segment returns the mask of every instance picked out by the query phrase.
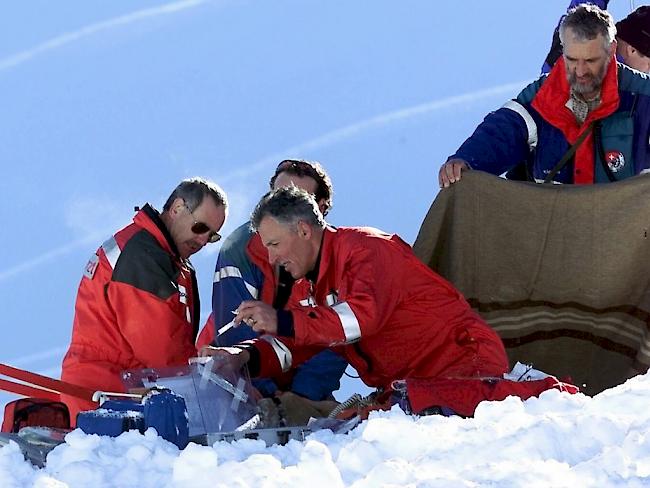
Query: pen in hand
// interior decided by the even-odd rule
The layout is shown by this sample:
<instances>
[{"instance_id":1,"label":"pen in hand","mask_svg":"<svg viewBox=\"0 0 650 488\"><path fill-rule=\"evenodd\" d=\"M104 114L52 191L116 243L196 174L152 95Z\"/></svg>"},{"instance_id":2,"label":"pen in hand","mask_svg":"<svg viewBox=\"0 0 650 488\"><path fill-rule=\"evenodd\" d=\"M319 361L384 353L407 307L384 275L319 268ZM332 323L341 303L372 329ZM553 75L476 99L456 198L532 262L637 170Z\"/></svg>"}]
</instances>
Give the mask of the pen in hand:
<instances>
[{"instance_id":1,"label":"pen in hand","mask_svg":"<svg viewBox=\"0 0 650 488\"><path fill-rule=\"evenodd\" d=\"M233 318L233 320L223 326L217 330L217 336L221 335L236 325ZM237 315L238 311L234 310L230 312L234 314L235 315Z\"/></svg>"}]
</instances>

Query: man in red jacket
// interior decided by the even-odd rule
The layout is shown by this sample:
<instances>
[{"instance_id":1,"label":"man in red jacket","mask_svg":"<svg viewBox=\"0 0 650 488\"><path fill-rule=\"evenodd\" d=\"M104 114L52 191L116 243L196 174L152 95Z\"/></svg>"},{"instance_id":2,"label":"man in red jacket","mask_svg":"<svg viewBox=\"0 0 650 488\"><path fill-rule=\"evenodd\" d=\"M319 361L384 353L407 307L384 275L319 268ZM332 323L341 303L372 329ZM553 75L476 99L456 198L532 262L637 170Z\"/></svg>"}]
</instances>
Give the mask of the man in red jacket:
<instances>
[{"instance_id":1,"label":"man in red jacket","mask_svg":"<svg viewBox=\"0 0 650 488\"><path fill-rule=\"evenodd\" d=\"M120 392L124 390L121 379L122 370L184 365L190 357L196 356L195 341L199 323L199 298L195 273L188 258L206 245L220 239L218 232L225 221L227 210L226 195L218 185L202 178L192 178L181 182L168 198L161 213L148 204L136 213L132 223L119 231L102 244L86 265L77 296L71 343L62 365L62 380L97 390ZM95 408L93 404L70 397L64 397L74 422L78 411Z\"/></svg>"},{"instance_id":2,"label":"man in red jacket","mask_svg":"<svg viewBox=\"0 0 650 488\"><path fill-rule=\"evenodd\" d=\"M268 377L293 368L324 348L331 347L347 359L367 385L388 391L395 380L448 378L452 380L501 377L508 370L508 361L501 341L494 331L472 310L458 291L417 259L409 246L398 237L370 228L333 228L326 224L312 196L302 190L291 187L272 191L263 197L253 213L251 221L268 251L270 262L284 267L296 280L289 303L284 310L276 310L261 301L248 300L239 306L236 322L246 322L257 331L268 335L227 349L203 348L203 355L223 355L229 351L228 361L236 368L248 363L251 374ZM445 405L453 410L455 405Z\"/></svg>"}]
</instances>

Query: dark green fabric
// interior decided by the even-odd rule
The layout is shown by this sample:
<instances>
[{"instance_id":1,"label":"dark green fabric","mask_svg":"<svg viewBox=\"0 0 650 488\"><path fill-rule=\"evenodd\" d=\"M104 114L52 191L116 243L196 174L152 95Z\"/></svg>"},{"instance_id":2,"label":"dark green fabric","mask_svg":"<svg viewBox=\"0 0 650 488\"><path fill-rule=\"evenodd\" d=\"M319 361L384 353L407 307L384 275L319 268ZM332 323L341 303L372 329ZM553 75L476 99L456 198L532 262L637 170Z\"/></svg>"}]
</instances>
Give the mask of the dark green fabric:
<instances>
[{"instance_id":1,"label":"dark green fabric","mask_svg":"<svg viewBox=\"0 0 650 488\"><path fill-rule=\"evenodd\" d=\"M647 371L650 359L650 176L641 176L602 185L546 185L509 181L477 171L466 171L460 182L442 190L430 208L414 245L415 253L430 267L451 281L503 339L512 365L516 361L531 363L537 368L561 377L569 377L586 392L592 394L625 381L630 376Z\"/></svg>"}]
</instances>

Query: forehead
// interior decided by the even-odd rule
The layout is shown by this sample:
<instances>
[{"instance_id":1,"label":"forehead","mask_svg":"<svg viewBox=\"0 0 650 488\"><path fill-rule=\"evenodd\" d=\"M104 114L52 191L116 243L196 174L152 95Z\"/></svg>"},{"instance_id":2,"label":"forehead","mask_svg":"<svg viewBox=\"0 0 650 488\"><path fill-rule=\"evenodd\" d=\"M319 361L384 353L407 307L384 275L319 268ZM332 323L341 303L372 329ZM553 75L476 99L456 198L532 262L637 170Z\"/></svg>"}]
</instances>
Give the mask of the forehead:
<instances>
[{"instance_id":1,"label":"forehead","mask_svg":"<svg viewBox=\"0 0 650 488\"><path fill-rule=\"evenodd\" d=\"M315 194L317 187L317 183L315 179L309 176L299 176L286 172L282 172L276 177L273 189L276 189L293 185L312 194Z\"/></svg>"},{"instance_id":2,"label":"forehead","mask_svg":"<svg viewBox=\"0 0 650 488\"><path fill-rule=\"evenodd\" d=\"M575 59L592 59L596 58L607 57L608 54L605 48L605 38L600 34L594 39L584 41L576 40L570 28L568 28L566 32L565 44L563 47L564 54L569 57Z\"/></svg>"},{"instance_id":3,"label":"forehead","mask_svg":"<svg viewBox=\"0 0 650 488\"><path fill-rule=\"evenodd\" d=\"M195 218L204 222L216 228L220 227L225 219L226 211L224 205L217 205L215 201L210 196L206 196L198 207L192 212Z\"/></svg>"},{"instance_id":4,"label":"forehead","mask_svg":"<svg viewBox=\"0 0 650 488\"><path fill-rule=\"evenodd\" d=\"M260 222L258 228L258 232L264 243L279 240L286 237L292 233L289 226L281 223L272 217L266 215Z\"/></svg>"}]
</instances>

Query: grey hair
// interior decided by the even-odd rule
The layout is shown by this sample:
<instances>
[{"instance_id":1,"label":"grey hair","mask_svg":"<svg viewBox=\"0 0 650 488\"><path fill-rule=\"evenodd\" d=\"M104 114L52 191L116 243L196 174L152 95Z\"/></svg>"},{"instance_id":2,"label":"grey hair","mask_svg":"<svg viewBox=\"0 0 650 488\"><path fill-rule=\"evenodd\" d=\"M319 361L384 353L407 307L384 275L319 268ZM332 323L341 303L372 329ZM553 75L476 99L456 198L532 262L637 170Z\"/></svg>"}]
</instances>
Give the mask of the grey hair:
<instances>
[{"instance_id":1,"label":"grey hair","mask_svg":"<svg viewBox=\"0 0 650 488\"><path fill-rule=\"evenodd\" d=\"M251 227L254 231L258 231L261 221L266 217L271 217L280 223L288 226L295 230L297 227L297 223L301 221L318 228L324 228L326 224L323 216L313 195L306 191L293 186L289 186L269 191L264 195L256 206L251 215Z\"/></svg>"},{"instance_id":2,"label":"grey hair","mask_svg":"<svg viewBox=\"0 0 650 488\"><path fill-rule=\"evenodd\" d=\"M616 35L616 27L613 18L609 12L591 4L581 4L569 11L560 24L559 33L560 41L564 47L566 44L566 29L570 28L575 37L578 42L584 42L595 39L600 35L604 36L605 42L604 48L607 52L615 39Z\"/></svg>"},{"instance_id":3,"label":"grey hair","mask_svg":"<svg viewBox=\"0 0 650 488\"><path fill-rule=\"evenodd\" d=\"M198 177L193 177L182 181L173 191L167 200L163 207L163 211L169 211L174 201L178 198L182 198L190 211L194 211L203 201L206 196L210 196L217 207L222 206L227 208L228 204L226 194L220 186L213 182L204 178Z\"/></svg>"}]
</instances>

